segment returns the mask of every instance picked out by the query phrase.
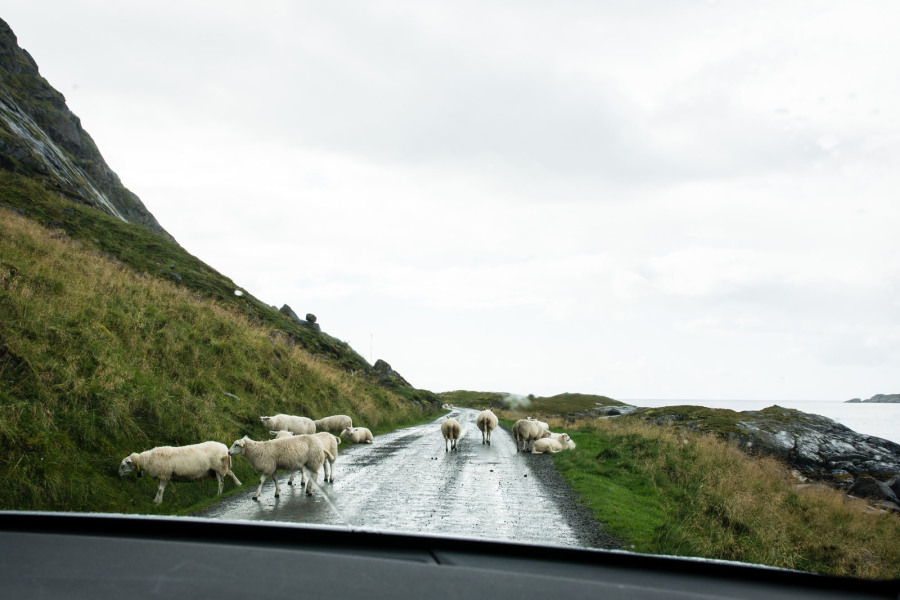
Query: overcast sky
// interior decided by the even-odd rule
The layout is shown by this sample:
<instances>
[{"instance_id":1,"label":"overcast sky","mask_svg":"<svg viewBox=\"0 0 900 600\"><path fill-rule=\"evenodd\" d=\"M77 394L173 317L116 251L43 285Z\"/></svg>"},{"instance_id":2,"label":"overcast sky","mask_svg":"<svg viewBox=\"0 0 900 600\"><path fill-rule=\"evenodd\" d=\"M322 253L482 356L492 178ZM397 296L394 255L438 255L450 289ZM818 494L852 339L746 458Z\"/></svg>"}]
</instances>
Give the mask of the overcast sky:
<instances>
[{"instance_id":1,"label":"overcast sky","mask_svg":"<svg viewBox=\"0 0 900 600\"><path fill-rule=\"evenodd\" d=\"M325 331L347 342L369 360L383 358L415 386L438 392L459 389L549 395L568 391L609 395L615 398L846 399L900 390L900 2L724 2L659 0L639 2L308 2L15 0L0 13L96 142L112 169L184 247L266 303L316 315Z\"/></svg>"}]
</instances>

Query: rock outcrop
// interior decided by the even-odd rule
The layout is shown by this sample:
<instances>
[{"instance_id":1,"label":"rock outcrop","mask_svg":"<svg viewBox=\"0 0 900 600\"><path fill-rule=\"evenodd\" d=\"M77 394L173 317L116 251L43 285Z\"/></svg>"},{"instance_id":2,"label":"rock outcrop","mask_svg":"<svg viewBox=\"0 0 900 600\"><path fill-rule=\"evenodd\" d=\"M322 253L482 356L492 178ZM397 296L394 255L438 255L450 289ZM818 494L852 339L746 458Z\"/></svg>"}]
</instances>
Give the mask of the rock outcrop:
<instances>
[{"instance_id":1,"label":"rock outcrop","mask_svg":"<svg viewBox=\"0 0 900 600\"><path fill-rule=\"evenodd\" d=\"M860 434L824 416L810 414L797 410L774 406L758 411L736 411L686 406L636 410L634 414L658 424L670 424L695 430L715 433L735 442L746 451L776 457L808 477L826 482L846 490L859 479L868 476L882 483L900 476L900 444L877 437Z\"/></svg>"},{"instance_id":2,"label":"rock outcrop","mask_svg":"<svg viewBox=\"0 0 900 600\"><path fill-rule=\"evenodd\" d=\"M376 376L378 385L389 388L402 386L405 387L412 387L400 374L391 368L390 364L379 358L373 366L373 370Z\"/></svg>"},{"instance_id":3,"label":"rock outcrop","mask_svg":"<svg viewBox=\"0 0 900 600\"><path fill-rule=\"evenodd\" d=\"M308 313L305 320L300 318L287 304L284 304L279 311L280 312L288 317L297 324L317 332L321 332L321 326L316 321L317 319L315 315Z\"/></svg>"},{"instance_id":4,"label":"rock outcrop","mask_svg":"<svg viewBox=\"0 0 900 600\"><path fill-rule=\"evenodd\" d=\"M127 222L142 225L167 238L173 240L135 194L126 189L104 160L92 139L82 127L79 119L67 107L64 96L56 90L40 75L37 64L29 54L18 46L17 38L6 22L0 19L0 169L35 177L43 181L73 201L91 206Z\"/></svg>"}]
</instances>

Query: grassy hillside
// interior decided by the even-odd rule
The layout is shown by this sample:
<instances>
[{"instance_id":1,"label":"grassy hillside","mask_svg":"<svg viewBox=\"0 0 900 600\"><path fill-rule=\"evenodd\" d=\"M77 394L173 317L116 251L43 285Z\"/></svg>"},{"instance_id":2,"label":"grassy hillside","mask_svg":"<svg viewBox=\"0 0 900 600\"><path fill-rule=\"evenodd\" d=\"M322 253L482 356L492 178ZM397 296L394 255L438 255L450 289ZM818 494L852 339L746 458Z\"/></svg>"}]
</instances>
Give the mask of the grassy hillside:
<instances>
[{"instance_id":1,"label":"grassy hillside","mask_svg":"<svg viewBox=\"0 0 900 600\"><path fill-rule=\"evenodd\" d=\"M504 393L457 390L458 391L443 392L437 395L441 402L450 404L454 406L483 409L492 406L498 407L503 406L502 402L504 397L508 395Z\"/></svg>"},{"instance_id":2,"label":"grassy hillside","mask_svg":"<svg viewBox=\"0 0 900 600\"><path fill-rule=\"evenodd\" d=\"M483 408L492 407L510 410L514 415L546 416L557 415L573 415L591 410L599 406L620 406L624 404L605 396L574 393L565 393L548 397L522 396L498 392L482 392L458 390L438 394L439 399L443 402L456 406L472 408Z\"/></svg>"},{"instance_id":3,"label":"grassy hillside","mask_svg":"<svg viewBox=\"0 0 900 600\"><path fill-rule=\"evenodd\" d=\"M258 416L283 412L317 417L344 412L376 433L429 417L435 405L404 398L349 373L346 367L357 360L352 350L326 339L303 346L305 333L279 319L279 313L247 296L234 297L234 285L168 241L85 208L61 200L38 184L5 174L0 177L0 204L21 207L49 228L0 205L0 481L0 509L81 510L164 513L183 511L214 495L215 482L170 485L160 510L150 503L155 485L149 478L120 481L115 472L125 455L159 445L181 445L212 439L228 444L240 436L267 437ZM237 475L247 483L254 479L243 461L235 461ZM407 390L409 396L428 396L427 392ZM177 271L181 280L159 275Z\"/></svg>"},{"instance_id":4,"label":"grassy hillside","mask_svg":"<svg viewBox=\"0 0 900 600\"><path fill-rule=\"evenodd\" d=\"M236 295L237 286L229 279L187 252L178 245L141 226L132 225L88 207L74 203L49 190L42 184L26 177L0 170L0 204L17 210L49 228L81 243L85 249L110 255L139 273L171 281L178 286L240 312L257 322L283 331L311 352L337 362L345 370L370 371L368 363L346 343L329 336L297 325L291 319L258 300L244 290L240 296Z\"/></svg>"}]
</instances>

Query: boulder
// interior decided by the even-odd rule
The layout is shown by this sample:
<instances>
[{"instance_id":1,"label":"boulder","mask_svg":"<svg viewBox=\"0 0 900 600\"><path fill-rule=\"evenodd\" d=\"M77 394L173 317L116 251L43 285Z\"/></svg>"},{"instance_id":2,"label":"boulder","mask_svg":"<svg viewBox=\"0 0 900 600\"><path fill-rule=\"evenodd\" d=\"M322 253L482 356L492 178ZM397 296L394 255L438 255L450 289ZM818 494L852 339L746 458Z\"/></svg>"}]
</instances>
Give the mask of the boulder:
<instances>
[{"instance_id":1,"label":"boulder","mask_svg":"<svg viewBox=\"0 0 900 600\"><path fill-rule=\"evenodd\" d=\"M279 310L279 312L289 317L293 321L299 325L317 332L321 332L321 328L319 324L317 324L315 315L308 313L306 316L306 320L302 319L285 303Z\"/></svg>"},{"instance_id":2,"label":"boulder","mask_svg":"<svg viewBox=\"0 0 900 600\"><path fill-rule=\"evenodd\" d=\"M847 490L847 494L859 497L871 499L879 501L886 501L891 502L900 506L900 500L892 489L888 483L879 481L869 476L864 475L857 478L855 482Z\"/></svg>"},{"instance_id":3,"label":"boulder","mask_svg":"<svg viewBox=\"0 0 900 600\"><path fill-rule=\"evenodd\" d=\"M382 359L378 359L373 366L373 370L375 373L379 384L383 387L412 387L398 372L394 371L388 363Z\"/></svg>"}]
</instances>

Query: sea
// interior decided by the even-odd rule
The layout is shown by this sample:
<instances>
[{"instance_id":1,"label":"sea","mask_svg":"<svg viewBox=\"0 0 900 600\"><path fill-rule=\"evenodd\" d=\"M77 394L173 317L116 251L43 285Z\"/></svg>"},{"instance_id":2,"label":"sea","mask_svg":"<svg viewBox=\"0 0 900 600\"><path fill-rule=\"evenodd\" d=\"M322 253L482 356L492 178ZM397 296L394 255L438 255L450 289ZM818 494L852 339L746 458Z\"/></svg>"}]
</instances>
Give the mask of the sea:
<instances>
[{"instance_id":1,"label":"sea","mask_svg":"<svg viewBox=\"0 0 900 600\"><path fill-rule=\"evenodd\" d=\"M639 407L658 407L682 405L691 405L727 409L738 411L758 410L774 405L799 410L803 412L827 417L861 434L882 438L900 444L900 403L848 403L841 401L797 400L706 400L690 399L677 400L667 399L633 399L620 401Z\"/></svg>"}]
</instances>

